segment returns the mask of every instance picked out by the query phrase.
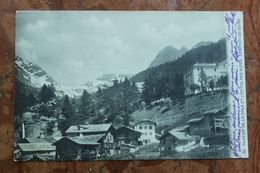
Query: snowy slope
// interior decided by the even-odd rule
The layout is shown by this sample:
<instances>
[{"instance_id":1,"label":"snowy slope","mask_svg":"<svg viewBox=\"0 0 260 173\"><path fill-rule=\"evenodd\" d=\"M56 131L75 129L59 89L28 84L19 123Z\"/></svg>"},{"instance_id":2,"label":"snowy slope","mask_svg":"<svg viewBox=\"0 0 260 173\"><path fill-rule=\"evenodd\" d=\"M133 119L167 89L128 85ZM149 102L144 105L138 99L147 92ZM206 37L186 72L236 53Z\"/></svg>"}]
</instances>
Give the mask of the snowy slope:
<instances>
[{"instance_id":1,"label":"snowy slope","mask_svg":"<svg viewBox=\"0 0 260 173\"><path fill-rule=\"evenodd\" d=\"M16 79L25 84L33 87L38 88L42 87L44 84L49 85L56 85L57 83L53 78L49 76L47 72L37 65L27 61L17 56L16 55L15 61L16 75Z\"/></svg>"}]
</instances>

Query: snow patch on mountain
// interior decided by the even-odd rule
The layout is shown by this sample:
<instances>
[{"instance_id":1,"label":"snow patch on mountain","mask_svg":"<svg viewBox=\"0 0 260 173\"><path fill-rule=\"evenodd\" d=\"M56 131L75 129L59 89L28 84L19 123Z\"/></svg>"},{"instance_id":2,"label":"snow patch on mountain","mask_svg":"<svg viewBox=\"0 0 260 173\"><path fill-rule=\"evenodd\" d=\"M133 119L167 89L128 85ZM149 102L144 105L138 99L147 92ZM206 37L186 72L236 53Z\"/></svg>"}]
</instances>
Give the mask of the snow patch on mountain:
<instances>
[{"instance_id":1,"label":"snow patch on mountain","mask_svg":"<svg viewBox=\"0 0 260 173\"><path fill-rule=\"evenodd\" d=\"M54 79L47 74L47 72L37 65L30 62L28 62L20 57L16 56L15 60L16 74L16 79L25 84L33 87L38 88L42 87L44 84L49 85L56 85L57 83Z\"/></svg>"}]
</instances>

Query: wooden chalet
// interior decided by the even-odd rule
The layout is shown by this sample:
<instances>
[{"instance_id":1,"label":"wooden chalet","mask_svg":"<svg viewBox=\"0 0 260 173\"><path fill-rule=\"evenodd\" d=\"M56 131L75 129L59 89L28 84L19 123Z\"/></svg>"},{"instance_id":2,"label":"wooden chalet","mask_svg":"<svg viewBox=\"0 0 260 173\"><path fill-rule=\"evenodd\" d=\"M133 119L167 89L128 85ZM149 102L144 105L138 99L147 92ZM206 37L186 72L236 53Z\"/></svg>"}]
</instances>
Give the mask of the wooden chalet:
<instances>
[{"instance_id":1,"label":"wooden chalet","mask_svg":"<svg viewBox=\"0 0 260 173\"><path fill-rule=\"evenodd\" d=\"M123 126L117 129L116 130L116 141L117 145L125 144L129 144L133 146L138 146L139 144L139 139L141 136L142 132L139 131L132 128L125 126Z\"/></svg>"},{"instance_id":2,"label":"wooden chalet","mask_svg":"<svg viewBox=\"0 0 260 173\"><path fill-rule=\"evenodd\" d=\"M92 159L113 154L115 146L114 144L115 132L115 127L111 124L86 124L82 125L78 125L70 126L65 133L64 137L52 144L57 147L56 154L56 158L59 160L85 160Z\"/></svg>"},{"instance_id":3,"label":"wooden chalet","mask_svg":"<svg viewBox=\"0 0 260 173\"><path fill-rule=\"evenodd\" d=\"M50 158L55 155L55 153L56 147L54 146L50 143L18 143L17 148L18 146L16 157L16 158L14 159L23 161L30 160L37 155L45 156L49 156Z\"/></svg>"},{"instance_id":4,"label":"wooden chalet","mask_svg":"<svg viewBox=\"0 0 260 173\"><path fill-rule=\"evenodd\" d=\"M184 146L192 142L196 141L196 138L184 132L180 132L173 130L171 130L162 135L160 139L160 148L161 154L168 154L176 151L176 147L183 146Z\"/></svg>"},{"instance_id":5,"label":"wooden chalet","mask_svg":"<svg viewBox=\"0 0 260 173\"><path fill-rule=\"evenodd\" d=\"M102 142L101 141L104 136L105 135L87 135L89 136L79 137L64 137L52 144L57 147L56 148L56 152L55 159L58 160L91 160L96 159L99 157L99 153L100 147Z\"/></svg>"},{"instance_id":6,"label":"wooden chalet","mask_svg":"<svg viewBox=\"0 0 260 173\"><path fill-rule=\"evenodd\" d=\"M224 115L226 114L226 110L221 110L215 109L217 110L212 110L205 112L201 115L197 117L190 119L187 123L189 126L189 134L192 135L197 135L205 137L207 137L219 135L224 135L228 134L228 129L229 125L228 120L229 119L228 116Z\"/></svg>"}]
</instances>

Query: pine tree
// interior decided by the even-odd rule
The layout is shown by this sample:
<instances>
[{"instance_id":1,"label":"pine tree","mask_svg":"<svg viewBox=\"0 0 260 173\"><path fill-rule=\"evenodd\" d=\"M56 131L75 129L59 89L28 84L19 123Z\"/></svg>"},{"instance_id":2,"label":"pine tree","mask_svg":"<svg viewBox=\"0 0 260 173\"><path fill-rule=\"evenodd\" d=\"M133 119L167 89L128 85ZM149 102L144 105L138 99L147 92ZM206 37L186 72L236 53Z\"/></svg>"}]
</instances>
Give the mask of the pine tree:
<instances>
[{"instance_id":1,"label":"pine tree","mask_svg":"<svg viewBox=\"0 0 260 173\"><path fill-rule=\"evenodd\" d=\"M199 74L199 81L201 85L201 90L204 91L205 91L206 81L207 83L207 77L205 72L202 67L201 70Z\"/></svg>"},{"instance_id":2,"label":"pine tree","mask_svg":"<svg viewBox=\"0 0 260 173\"><path fill-rule=\"evenodd\" d=\"M40 101L44 102L45 103L55 97L55 95L54 90L55 90L54 86L50 85L52 86L47 86L45 83L41 88L39 96L40 97Z\"/></svg>"},{"instance_id":3,"label":"pine tree","mask_svg":"<svg viewBox=\"0 0 260 173\"><path fill-rule=\"evenodd\" d=\"M86 119L90 117L92 117L96 114L95 109L95 105L91 98L91 95L85 90L84 90L82 95L80 99L80 103L79 105L78 112L83 115Z\"/></svg>"},{"instance_id":4,"label":"pine tree","mask_svg":"<svg viewBox=\"0 0 260 173\"><path fill-rule=\"evenodd\" d=\"M32 93L31 91L27 96L27 100L26 98L27 101L26 102L28 106L32 106L36 103L36 99Z\"/></svg>"},{"instance_id":5,"label":"pine tree","mask_svg":"<svg viewBox=\"0 0 260 173\"><path fill-rule=\"evenodd\" d=\"M72 119L74 117L75 113L73 106L71 105L69 97L66 95L65 96L62 108L62 114L65 118L70 119Z\"/></svg>"},{"instance_id":6,"label":"pine tree","mask_svg":"<svg viewBox=\"0 0 260 173\"><path fill-rule=\"evenodd\" d=\"M143 101L145 101L146 104L149 104L154 100L155 90L156 89L153 83L153 79L151 75L151 73L144 81L142 92L141 97Z\"/></svg>"}]
</instances>

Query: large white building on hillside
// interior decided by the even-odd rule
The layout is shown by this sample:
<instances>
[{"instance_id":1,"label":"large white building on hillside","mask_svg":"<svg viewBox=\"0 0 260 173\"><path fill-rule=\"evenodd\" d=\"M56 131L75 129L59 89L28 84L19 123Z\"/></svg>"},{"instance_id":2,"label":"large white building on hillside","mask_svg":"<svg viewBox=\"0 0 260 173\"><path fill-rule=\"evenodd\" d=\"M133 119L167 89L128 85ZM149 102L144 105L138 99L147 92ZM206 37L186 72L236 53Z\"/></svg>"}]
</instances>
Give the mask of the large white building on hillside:
<instances>
[{"instance_id":1,"label":"large white building on hillside","mask_svg":"<svg viewBox=\"0 0 260 173\"><path fill-rule=\"evenodd\" d=\"M148 120L142 120L137 122L136 122L134 126L134 129L139 131L143 133L142 134L140 138L138 139L143 142L142 143L143 145L147 145L155 142L159 142L158 141L156 138L155 128L156 124L154 121Z\"/></svg>"},{"instance_id":2,"label":"large white building on hillside","mask_svg":"<svg viewBox=\"0 0 260 173\"><path fill-rule=\"evenodd\" d=\"M193 93L198 93L202 91L201 86L200 75L202 71L204 71L207 79L206 86L207 91L210 88L207 86L209 82L212 78L216 86L216 83L221 76L227 76L228 73L227 68L227 62L226 60L219 63L196 63L187 70L184 74L184 79L185 95L189 95ZM195 86L195 90L193 91L192 92L191 86Z\"/></svg>"}]
</instances>

